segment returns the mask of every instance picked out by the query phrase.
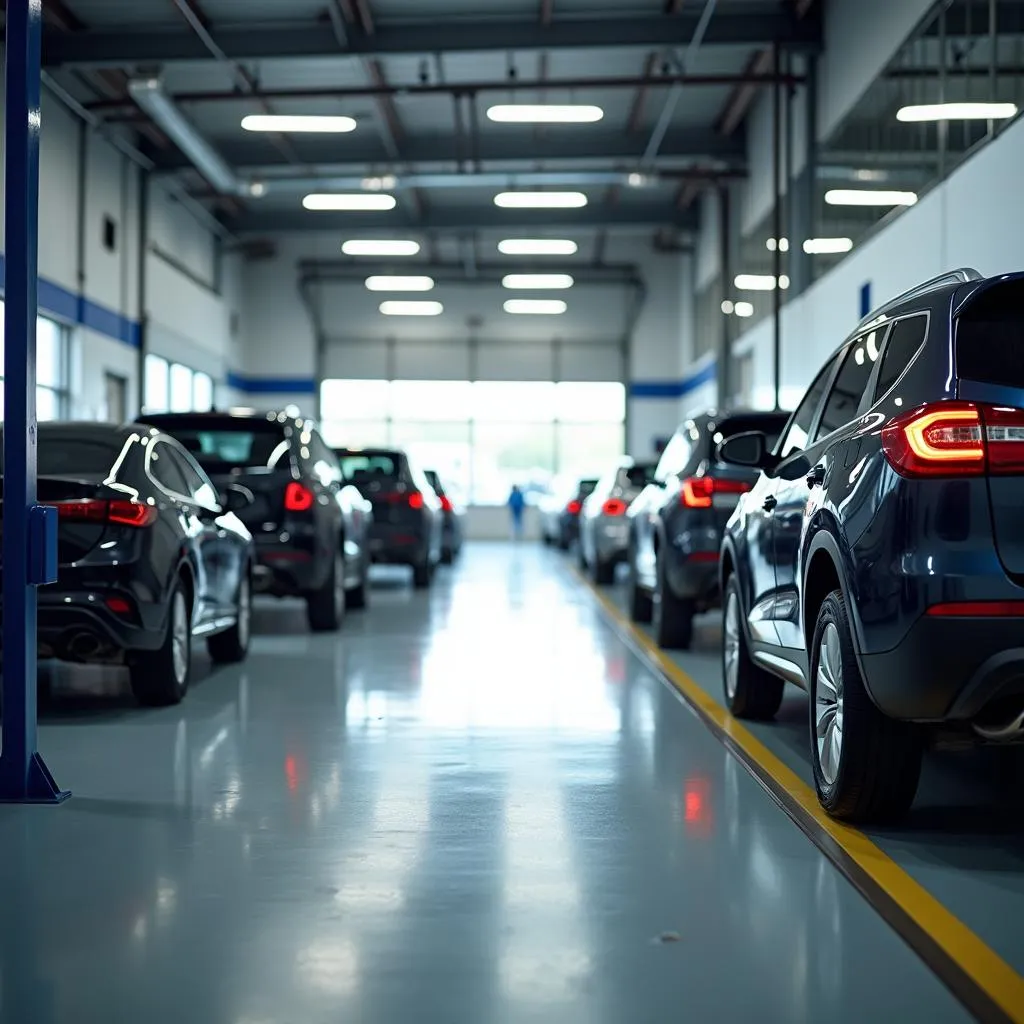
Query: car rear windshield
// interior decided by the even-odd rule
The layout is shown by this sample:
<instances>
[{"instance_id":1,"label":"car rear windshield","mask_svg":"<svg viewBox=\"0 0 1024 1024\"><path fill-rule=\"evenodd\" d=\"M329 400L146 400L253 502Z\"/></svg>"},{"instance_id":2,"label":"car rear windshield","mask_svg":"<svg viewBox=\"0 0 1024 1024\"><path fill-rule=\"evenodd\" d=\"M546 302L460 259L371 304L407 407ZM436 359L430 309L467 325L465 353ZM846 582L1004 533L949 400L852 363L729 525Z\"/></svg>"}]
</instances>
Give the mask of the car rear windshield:
<instances>
[{"instance_id":1,"label":"car rear windshield","mask_svg":"<svg viewBox=\"0 0 1024 1024\"><path fill-rule=\"evenodd\" d=\"M578 494L583 497L584 497L592 493L596 488L598 481L597 479L585 479L580 481Z\"/></svg>"},{"instance_id":2,"label":"car rear windshield","mask_svg":"<svg viewBox=\"0 0 1024 1024\"><path fill-rule=\"evenodd\" d=\"M653 481L656 464L639 464L629 467L626 471L626 476L631 487L638 488L642 488Z\"/></svg>"},{"instance_id":3,"label":"car rear windshield","mask_svg":"<svg viewBox=\"0 0 1024 1024\"><path fill-rule=\"evenodd\" d=\"M107 477L124 445L124 437L112 436L109 440L105 438L83 438L64 433L56 434L40 429L37 450L37 473L41 476L57 476L88 480L102 480Z\"/></svg>"},{"instance_id":4,"label":"car rear windshield","mask_svg":"<svg viewBox=\"0 0 1024 1024\"><path fill-rule=\"evenodd\" d=\"M357 485L376 481L397 479L401 473L401 461L399 453L389 452L355 452L342 450L337 452L345 480Z\"/></svg>"},{"instance_id":5,"label":"car rear windshield","mask_svg":"<svg viewBox=\"0 0 1024 1024\"><path fill-rule=\"evenodd\" d=\"M958 319L956 334L957 375L966 380L1024 388L1024 281L1009 281L989 288L970 303Z\"/></svg>"},{"instance_id":6,"label":"car rear windshield","mask_svg":"<svg viewBox=\"0 0 1024 1024\"><path fill-rule=\"evenodd\" d=\"M181 443L206 470L215 471L230 468L263 469L283 468L287 463L290 447L283 426L275 422L226 421L213 424L161 423L162 428Z\"/></svg>"}]
</instances>

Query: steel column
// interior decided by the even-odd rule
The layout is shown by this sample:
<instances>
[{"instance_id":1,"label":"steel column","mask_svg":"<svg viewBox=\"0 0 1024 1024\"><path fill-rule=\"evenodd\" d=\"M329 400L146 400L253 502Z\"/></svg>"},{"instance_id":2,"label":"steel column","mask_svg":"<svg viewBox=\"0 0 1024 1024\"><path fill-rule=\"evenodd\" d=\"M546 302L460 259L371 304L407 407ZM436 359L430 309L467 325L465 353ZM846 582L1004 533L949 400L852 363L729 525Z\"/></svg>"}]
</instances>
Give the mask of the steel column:
<instances>
[{"instance_id":1,"label":"steel column","mask_svg":"<svg viewBox=\"0 0 1024 1024\"><path fill-rule=\"evenodd\" d=\"M781 387L781 305L782 291L780 285L782 258L780 240L782 235L781 138L781 88L777 83L772 90L773 103L772 116L773 140L772 145L773 215L773 235L776 240L772 261L775 286L772 291L773 303L773 365L774 409L781 409L780 393ZM777 44L773 49L773 69L778 73L780 52Z\"/></svg>"},{"instance_id":2,"label":"steel column","mask_svg":"<svg viewBox=\"0 0 1024 1024\"><path fill-rule=\"evenodd\" d=\"M723 300L727 299L732 291L731 228L731 194L728 185L721 185L717 191L719 223L720 270L722 285L721 295ZM718 316L721 326L718 362L718 404L721 409L730 405L734 384L732 377L732 336L731 317L714 309L712 316Z\"/></svg>"},{"instance_id":3,"label":"steel column","mask_svg":"<svg viewBox=\"0 0 1024 1024\"><path fill-rule=\"evenodd\" d=\"M4 357L5 415L3 442L3 700L2 749L0 753L0 801L58 803L71 794L59 790L37 750L37 598L35 586L55 578L56 548L55 510L36 506L36 342L40 80L41 0L8 0L6 17L5 226L6 275L4 320L6 344Z\"/></svg>"}]
</instances>

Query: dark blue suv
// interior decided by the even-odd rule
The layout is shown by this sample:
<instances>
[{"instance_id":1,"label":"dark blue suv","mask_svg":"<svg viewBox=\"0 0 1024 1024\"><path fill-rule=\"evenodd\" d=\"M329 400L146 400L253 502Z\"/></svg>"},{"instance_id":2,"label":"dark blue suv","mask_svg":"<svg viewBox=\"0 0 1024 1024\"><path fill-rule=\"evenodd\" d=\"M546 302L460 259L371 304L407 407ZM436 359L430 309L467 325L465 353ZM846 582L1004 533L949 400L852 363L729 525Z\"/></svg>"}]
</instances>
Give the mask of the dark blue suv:
<instances>
[{"instance_id":1,"label":"dark blue suv","mask_svg":"<svg viewBox=\"0 0 1024 1024\"><path fill-rule=\"evenodd\" d=\"M772 451L763 435L750 433L727 439L718 449L721 460L763 470L726 526L720 562L724 599L723 666L726 701L734 714L755 719L775 715L786 679L809 691L813 775L821 804L838 819L889 819L904 813L914 799L926 736L940 728L983 743L1024 739L1024 273L984 279L975 271L961 269L908 291L865 318L819 372Z\"/></svg>"}]
</instances>

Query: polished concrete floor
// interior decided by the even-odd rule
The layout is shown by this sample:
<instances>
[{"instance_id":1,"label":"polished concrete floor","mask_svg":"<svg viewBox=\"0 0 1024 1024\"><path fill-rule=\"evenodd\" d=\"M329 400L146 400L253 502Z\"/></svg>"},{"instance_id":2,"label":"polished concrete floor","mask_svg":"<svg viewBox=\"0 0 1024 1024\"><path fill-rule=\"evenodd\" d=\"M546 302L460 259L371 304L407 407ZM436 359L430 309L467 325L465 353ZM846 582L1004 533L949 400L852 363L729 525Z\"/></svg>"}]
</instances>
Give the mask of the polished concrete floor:
<instances>
[{"instance_id":1,"label":"polished concrete floor","mask_svg":"<svg viewBox=\"0 0 1024 1024\"><path fill-rule=\"evenodd\" d=\"M181 707L154 711L134 708L117 676L59 670L57 700L44 717L40 745L53 772L76 795L62 807L0 807L0 1022L16 1024L305 1024L429 1022L438 1024L740 1022L964 1021L967 1014L689 711L619 639L588 592L555 556L532 546L479 545L441 575L430 595L412 592L402 575L381 575L368 612L351 614L339 637L309 636L298 604L265 604L248 664L214 672L197 656L198 682Z\"/></svg>"}]
</instances>

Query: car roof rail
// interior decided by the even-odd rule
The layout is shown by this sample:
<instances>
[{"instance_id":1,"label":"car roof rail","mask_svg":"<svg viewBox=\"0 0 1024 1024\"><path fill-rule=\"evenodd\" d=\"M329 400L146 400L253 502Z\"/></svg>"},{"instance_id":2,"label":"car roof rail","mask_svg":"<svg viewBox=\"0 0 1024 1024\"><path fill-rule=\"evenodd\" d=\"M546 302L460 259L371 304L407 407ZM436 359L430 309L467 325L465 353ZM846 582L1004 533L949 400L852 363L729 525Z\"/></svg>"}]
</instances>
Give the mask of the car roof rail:
<instances>
[{"instance_id":1,"label":"car roof rail","mask_svg":"<svg viewBox=\"0 0 1024 1024\"><path fill-rule=\"evenodd\" d=\"M963 267L936 276L888 300L883 304L870 312L859 322L858 328L870 322L892 307L937 291L983 280L984 276L976 269Z\"/></svg>"}]
</instances>

